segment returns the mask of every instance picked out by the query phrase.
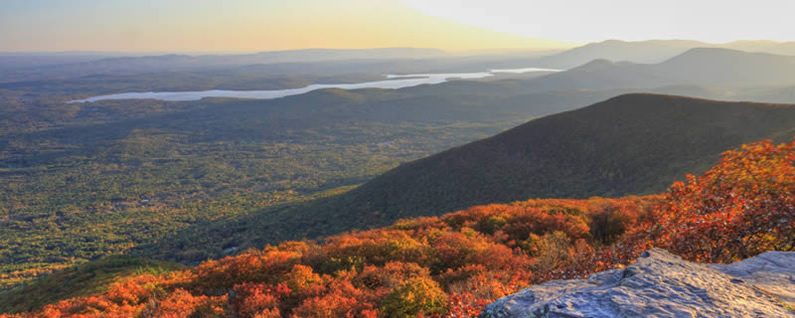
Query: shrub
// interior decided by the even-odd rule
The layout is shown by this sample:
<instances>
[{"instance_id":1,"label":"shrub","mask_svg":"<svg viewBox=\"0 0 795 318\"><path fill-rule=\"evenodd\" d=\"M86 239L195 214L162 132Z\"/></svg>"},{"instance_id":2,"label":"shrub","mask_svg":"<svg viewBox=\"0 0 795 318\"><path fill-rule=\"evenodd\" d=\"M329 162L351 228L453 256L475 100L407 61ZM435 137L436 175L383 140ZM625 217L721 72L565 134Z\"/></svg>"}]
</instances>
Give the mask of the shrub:
<instances>
[{"instance_id":1,"label":"shrub","mask_svg":"<svg viewBox=\"0 0 795 318\"><path fill-rule=\"evenodd\" d=\"M445 307L447 303L447 297L437 283L431 279L426 277L416 277L407 281L385 297L382 303L381 309L381 313L387 317L406 318L412 318L422 314L441 314L445 313Z\"/></svg>"}]
</instances>

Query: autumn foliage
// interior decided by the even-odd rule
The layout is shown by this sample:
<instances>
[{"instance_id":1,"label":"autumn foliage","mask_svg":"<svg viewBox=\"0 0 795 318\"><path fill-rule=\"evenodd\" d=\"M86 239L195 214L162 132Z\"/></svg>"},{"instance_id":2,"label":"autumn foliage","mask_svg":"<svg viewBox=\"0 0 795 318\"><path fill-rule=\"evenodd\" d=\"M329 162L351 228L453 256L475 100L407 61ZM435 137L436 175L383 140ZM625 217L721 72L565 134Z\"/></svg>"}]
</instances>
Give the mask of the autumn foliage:
<instances>
[{"instance_id":1,"label":"autumn foliage","mask_svg":"<svg viewBox=\"0 0 795 318\"><path fill-rule=\"evenodd\" d=\"M645 223L635 231L636 240L647 242L670 250L692 260L714 262L729 262L753 256L765 251L776 250L792 250L795 242L795 143L775 145L768 141L744 146L740 149L725 152L719 165L699 177L688 175L685 182L674 182L662 205L654 209L653 223Z\"/></svg>"},{"instance_id":2,"label":"autumn foliage","mask_svg":"<svg viewBox=\"0 0 795 318\"><path fill-rule=\"evenodd\" d=\"M688 176L685 182L677 182L663 195L614 199L594 198L583 200L540 200L479 206L443 216L400 220L391 227L330 237L322 242L287 242L223 259L208 261L192 269L158 275L142 275L118 283L102 294L62 301L21 317L415 317L474 317L491 301L527 286L552 279L575 278L597 271L624 265L650 246L663 247L695 261L728 262L770 250L793 250L795 235L795 143L778 145L765 141L726 152L721 163L700 177Z\"/></svg>"}]
</instances>

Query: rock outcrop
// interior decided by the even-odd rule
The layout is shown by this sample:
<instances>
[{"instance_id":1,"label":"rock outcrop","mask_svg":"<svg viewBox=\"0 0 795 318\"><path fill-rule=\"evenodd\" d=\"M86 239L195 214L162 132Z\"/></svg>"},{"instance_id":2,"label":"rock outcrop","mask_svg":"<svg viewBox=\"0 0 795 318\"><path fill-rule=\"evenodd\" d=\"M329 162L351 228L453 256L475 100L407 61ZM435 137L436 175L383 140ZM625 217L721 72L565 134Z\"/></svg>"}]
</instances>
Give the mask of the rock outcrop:
<instances>
[{"instance_id":1,"label":"rock outcrop","mask_svg":"<svg viewBox=\"0 0 795 318\"><path fill-rule=\"evenodd\" d=\"M768 252L753 258L726 265L717 264L709 265L688 262L664 250L653 249L646 252L633 264L623 269L596 273L583 280L554 281L530 287L515 294L504 297L487 306L480 316L489 318L526 317L747 317L795 317L795 252Z\"/></svg>"}]
</instances>

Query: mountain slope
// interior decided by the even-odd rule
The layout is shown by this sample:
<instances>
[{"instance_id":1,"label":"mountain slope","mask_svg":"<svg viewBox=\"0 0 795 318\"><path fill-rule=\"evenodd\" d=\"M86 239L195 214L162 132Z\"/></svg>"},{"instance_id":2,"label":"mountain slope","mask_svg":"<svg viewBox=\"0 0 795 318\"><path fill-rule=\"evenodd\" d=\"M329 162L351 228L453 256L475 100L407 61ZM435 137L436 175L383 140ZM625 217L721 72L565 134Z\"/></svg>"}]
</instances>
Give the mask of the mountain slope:
<instances>
[{"instance_id":1,"label":"mountain slope","mask_svg":"<svg viewBox=\"0 0 795 318\"><path fill-rule=\"evenodd\" d=\"M581 109L537 119L493 137L448 150L433 156L402 165L345 194L302 207L275 213L267 223L280 225L293 230L283 231L269 225L261 232L265 241L278 241L286 238L315 237L346 229L365 228L388 223L399 218L440 214L479 204L549 197L580 198L650 193L663 190L672 181L688 173L701 172L717 161L721 152L744 143L763 139L790 140L795 133L795 105L782 105L715 101L662 95L631 94L621 96ZM339 219L346 219L343 228L332 226Z\"/></svg>"},{"instance_id":2,"label":"mountain slope","mask_svg":"<svg viewBox=\"0 0 795 318\"><path fill-rule=\"evenodd\" d=\"M535 120L494 137L479 141L401 166L371 181L347 195L359 204L393 217L420 215L434 211L439 213L487 202L501 202L534 197L570 197L609 196L662 190L671 180L688 172L696 172L716 161L720 152L745 142L766 138L790 139L795 131L795 107L744 103L732 103L667 96L634 94L621 96L583 109Z\"/></svg>"},{"instance_id":3,"label":"mountain slope","mask_svg":"<svg viewBox=\"0 0 795 318\"><path fill-rule=\"evenodd\" d=\"M243 248L294 239L315 238L350 230L369 228L389 224L397 219L441 214L480 204L540 198L587 198L593 196L618 196L626 194L646 194L661 191L675 179L680 179L687 173L699 173L715 163L723 151L744 143L764 139L791 140L795 134L795 106L738 102L726 102L661 95L632 94L621 96L584 108L537 119L495 136L452 149L426 158L401 165L348 192L303 203L270 208L238 218L184 229L154 246L144 247L143 254L185 262L201 260L178 250L196 246L216 256L224 255L222 250L232 247Z\"/></svg>"}]
</instances>

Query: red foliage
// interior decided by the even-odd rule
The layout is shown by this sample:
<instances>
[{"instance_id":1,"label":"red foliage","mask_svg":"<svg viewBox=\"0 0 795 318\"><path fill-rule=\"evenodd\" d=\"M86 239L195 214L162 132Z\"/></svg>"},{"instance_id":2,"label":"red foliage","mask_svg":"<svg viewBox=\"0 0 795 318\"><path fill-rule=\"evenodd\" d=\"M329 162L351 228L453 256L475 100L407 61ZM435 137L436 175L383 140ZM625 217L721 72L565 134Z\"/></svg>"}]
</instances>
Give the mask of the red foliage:
<instances>
[{"instance_id":1,"label":"red foliage","mask_svg":"<svg viewBox=\"0 0 795 318\"><path fill-rule=\"evenodd\" d=\"M691 260L715 262L729 262L753 256L768 250L793 250L795 244L795 142L776 146L770 140L744 146L740 149L725 152L719 165L699 177L688 175L685 182L677 182L672 185L664 203L653 210L655 223L647 223L635 230L631 238L634 244L641 246L638 250L650 245L666 248Z\"/></svg>"},{"instance_id":2,"label":"red foliage","mask_svg":"<svg viewBox=\"0 0 795 318\"><path fill-rule=\"evenodd\" d=\"M240 317L257 317L266 314L279 315L279 310L280 300L290 294L291 290L284 284L273 286L263 284L251 283L244 283L235 286L230 292L228 296L228 301L231 308L230 309L237 313Z\"/></svg>"},{"instance_id":3,"label":"red foliage","mask_svg":"<svg viewBox=\"0 0 795 318\"><path fill-rule=\"evenodd\" d=\"M367 292L353 286L351 282L342 278L331 283L329 287L329 293L318 297L308 298L297 307L293 312L296 317L328 318L339 317L377 317L375 308L372 303L365 301L368 297Z\"/></svg>"},{"instance_id":4,"label":"red foliage","mask_svg":"<svg viewBox=\"0 0 795 318\"><path fill-rule=\"evenodd\" d=\"M198 266L195 270L195 278L192 287L208 292L224 289L228 289L237 284L245 282L265 282L274 283L300 260L301 253L293 251L282 251L274 248L270 248L260 253L251 253L233 257L229 257L216 261L208 261Z\"/></svg>"},{"instance_id":5,"label":"red foliage","mask_svg":"<svg viewBox=\"0 0 795 318\"><path fill-rule=\"evenodd\" d=\"M207 302L208 298L207 296L194 296L183 289L176 289L165 299L159 302L159 305L153 310L143 310L149 312L151 316L155 317L170 318L177 318L190 316L191 314L195 313L198 306Z\"/></svg>"}]
</instances>

